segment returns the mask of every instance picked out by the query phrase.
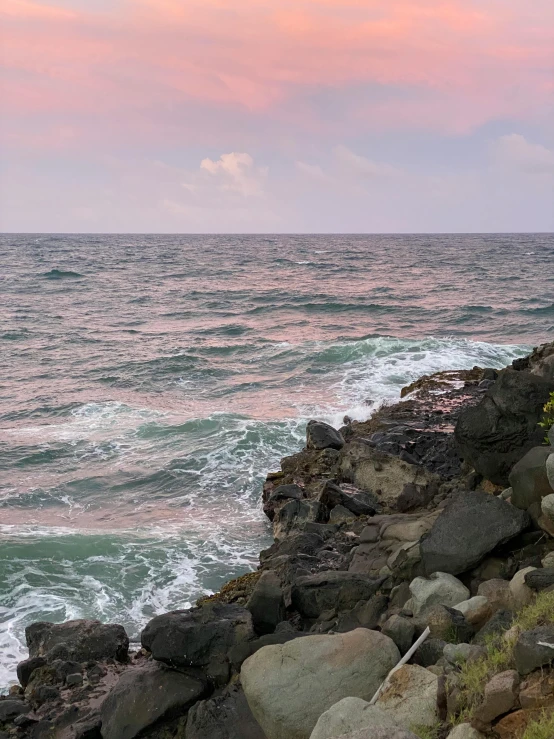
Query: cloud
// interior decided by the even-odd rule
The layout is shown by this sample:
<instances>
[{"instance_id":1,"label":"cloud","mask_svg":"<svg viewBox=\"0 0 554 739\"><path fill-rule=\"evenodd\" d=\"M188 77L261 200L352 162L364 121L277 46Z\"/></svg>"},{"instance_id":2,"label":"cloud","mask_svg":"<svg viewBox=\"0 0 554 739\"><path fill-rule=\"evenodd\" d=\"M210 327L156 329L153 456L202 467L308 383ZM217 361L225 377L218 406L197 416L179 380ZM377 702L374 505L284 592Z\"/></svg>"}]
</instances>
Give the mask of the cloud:
<instances>
[{"instance_id":1,"label":"cloud","mask_svg":"<svg viewBox=\"0 0 554 739\"><path fill-rule=\"evenodd\" d=\"M338 165L345 173L350 174L363 179L376 179L398 177L401 173L398 169L386 163L379 163L354 153L344 145L339 145L334 150L335 159Z\"/></svg>"},{"instance_id":2,"label":"cloud","mask_svg":"<svg viewBox=\"0 0 554 739\"><path fill-rule=\"evenodd\" d=\"M226 154L222 154L219 160L215 161L208 158L202 160L200 168L213 176L220 189L238 193L244 197L259 197L263 195L263 188L269 170L265 167L256 167L253 158L247 153L240 153L233 152Z\"/></svg>"},{"instance_id":3,"label":"cloud","mask_svg":"<svg viewBox=\"0 0 554 739\"><path fill-rule=\"evenodd\" d=\"M526 174L554 174L554 150L549 149L542 145L528 142L524 136L513 133L499 138L493 145L493 153L497 163Z\"/></svg>"}]
</instances>

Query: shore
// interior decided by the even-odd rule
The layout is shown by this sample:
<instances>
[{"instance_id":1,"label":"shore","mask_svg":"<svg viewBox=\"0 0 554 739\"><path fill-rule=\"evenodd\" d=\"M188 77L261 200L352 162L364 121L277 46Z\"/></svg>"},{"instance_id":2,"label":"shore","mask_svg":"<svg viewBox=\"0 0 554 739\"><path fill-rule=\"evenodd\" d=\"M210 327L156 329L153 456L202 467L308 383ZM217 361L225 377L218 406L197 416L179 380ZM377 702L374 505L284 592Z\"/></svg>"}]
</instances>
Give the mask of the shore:
<instances>
[{"instance_id":1,"label":"shore","mask_svg":"<svg viewBox=\"0 0 554 739\"><path fill-rule=\"evenodd\" d=\"M334 739L338 737L408 739L477 739L483 736L519 739L535 724L548 722L554 707L554 672L550 673L554 624L554 431L545 441L544 408L554 391L554 342L501 371L481 367L426 376L404 389L400 401L382 408L364 423L347 419L339 430L317 421L308 423L305 449L282 460L280 470L269 473L262 491L264 511L273 524L274 544L260 554L260 568L226 584L219 593L199 600L196 608L155 616L142 631L140 649L131 650L123 626L89 621L32 624L26 631L30 657L18 666L18 682L0 702L0 736L66 739ZM369 703L395 666L421 636L424 640L407 662L390 677L374 703Z\"/></svg>"}]
</instances>

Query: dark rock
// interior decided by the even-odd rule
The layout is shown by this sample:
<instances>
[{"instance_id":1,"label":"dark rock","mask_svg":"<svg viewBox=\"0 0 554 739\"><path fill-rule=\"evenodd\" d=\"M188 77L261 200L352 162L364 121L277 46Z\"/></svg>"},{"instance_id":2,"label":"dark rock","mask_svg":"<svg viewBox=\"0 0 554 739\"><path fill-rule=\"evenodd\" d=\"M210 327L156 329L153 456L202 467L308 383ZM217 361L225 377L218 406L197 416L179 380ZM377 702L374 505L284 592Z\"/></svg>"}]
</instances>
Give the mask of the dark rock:
<instances>
[{"instance_id":1,"label":"dark rock","mask_svg":"<svg viewBox=\"0 0 554 739\"><path fill-rule=\"evenodd\" d=\"M26 688L31 678L33 671L47 664L46 660L42 657L32 657L21 662L17 666L17 676L20 683L23 688Z\"/></svg>"},{"instance_id":2,"label":"dark rock","mask_svg":"<svg viewBox=\"0 0 554 739\"><path fill-rule=\"evenodd\" d=\"M275 542L270 548L260 551L260 560L264 565L267 560L286 555L295 555L302 554L314 557L324 544L324 538L321 534L312 532L297 532L282 541Z\"/></svg>"},{"instance_id":3,"label":"dark rock","mask_svg":"<svg viewBox=\"0 0 554 739\"><path fill-rule=\"evenodd\" d=\"M340 614L338 621L334 630L339 633L343 633L358 628L376 629L381 619L382 615L386 612L388 604L388 597L384 595L375 595L366 602L359 602L354 608L347 612Z\"/></svg>"},{"instance_id":4,"label":"dark rock","mask_svg":"<svg viewBox=\"0 0 554 739\"><path fill-rule=\"evenodd\" d=\"M0 723L12 720L19 715L24 714L30 711L30 706L26 703L19 700L8 699L6 700L0 700Z\"/></svg>"},{"instance_id":5,"label":"dark rock","mask_svg":"<svg viewBox=\"0 0 554 739\"><path fill-rule=\"evenodd\" d=\"M340 432L328 424L313 420L308 422L306 431L307 433L307 450L321 450L329 448L339 450L344 446L345 442Z\"/></svg>"},{"instance_id":6,"label":"dark rock","mask_svg":"<svg viewBox=\"0 0 554 739\"><path fill-rule=\"evenodd\" d=\"M546 496L554 492L549 482L546 469L546 462L553 450L551 446L538 446L529 450L513 467L509 476L509 483L512 488L511 501L514 506L526 510L534 503L539 503Z\"/></svg>"},{"instance_id":7,"label":"dark rock","mask_svg":"<svg viewBox=\"0 0 554 739\"><path fill-rule=\"evenodd\" d=\"M554 585L554 568L542 568L531 571L525 575L525 584L532 589L536 591L540 591L545 590L553 585Z\"/></svg>"},{"instance_id":8,"label":"dark rock","mask_svg":"<svg viewBox=\"0 0 554 739\"><path fill-rule=\"evenodd\" d=\"M100 709L102 725L101 731L103 739L133 739L162 719L168 720L183 714L206 693L206 682L196 677L180 673L154 663L150 663L144 666L127 670L120 678L119 682L110 692Z\"/></svg>"},{"instance_id":9,"label":"dark rock","mask_svg":"<svg viewBox=\"0 0 554 739\"><path fill-rule=\"evenodd\" d=\"M96 719L87 720L78 723L73 726L73 736L69 739L102 739L101 729L102 721L98 718Z\"/></svg>"},{"instance_id":10,"label":"dark rock","mask_svg":"<svg viewBox=\"0 0 554 739\"><path fill-rule=\"evenodd\" d=\"M58 624L40 622L32 624L25 631L30 657L44 657L50 662L56 659L71 660L82 662L90 660L115 659L122 662L127 661L129 640L123 626L112 624L103 624L98 621L88 620L77 620Z\"/></svg>"},{"instance_id":11,"label":"dark rock","mask_svg":"<svg viewBox=\"0 0 554 739\"><path fill-rule=\"evenodd\" d=\"M477 633L473 640L475 644L486 645L489 639L495 635L500 635L509 629L512 625L514 618L513 612L508 610L498 610L489 620Z\"/></svg>"},{"instance_id":12,"label":"dark rock","mask_svg":"<svg viewBox=\"0 0 554 739\"><path fill-rule=\"evenodd\" d=\"M436 639L443 640L448 643L458 644L459 643L467 643L474 636L474 629L466 620L461 612L449 607L437 604L427 608L421 618L430 629L431 637Z\"/></svg>"},{"instance_id":13,"label":"dark rock","mask_svg":"<svg viewBox=\"0 0 554 739\"><path fill-rule=\"evenodd\" d=\"M411 620L398 615L393 615L386 621L381 630L386 635L390 637L394 641L403 656L408 651L412 645L415 632L415 626Z\"/></svg>"},{"instance_id":14,"label":"dark rock","mask_svg":"<svg viewBox=\"0 0 554 739\"><path fill-rule=\"evenodd\" d=\"M149 622L141 634L142 646L151 652L155 659L175 667L195 667L204 670L208 676L218 682L227 682L229 667L238 669L245 657L244 650L248 651L247 645L255 636L250 612L242 607L235 605L209 603L199 608L170 612L156 617Z\"/></svg>"},{"instance_id":15,"label":"dark rock","mask_svg":"<svg viewBox=\"0 0 554 739\"><path fill-rule=\"evenodd\" d=\"M402 491L398 497L396 507L399 512L406 512L418 507L424 506L429 502L433 495L434 489L426 486L416 485L412 483L404 485Z\"/></svg>"},{"instance_id":16,"label":"dark rock","mask_svg":"<svg viewBox=\"0 0 554 739\"><path fill-rule=\"evenodd\" d=\"M489 368L485 368L483 371L483 379L486 380L490 380L495 381L498 377L499 372L495 369Z\"/></svg>"},{"instance_id":17,"label":"dark rock","mask_svg":"<svg viewBox=\"0 0 554 739\"><path fill-rule=\"evenodd\" d=\"M441 639L429 638L415 651L412 662L423 667L429 667L437 663L443 655L443 650L447 643L447 642Z\"/></svg>"},{"instance_id":18,"label":"dark rock","mask_svg":"<svg viewBox=\"0 0 554 739\"><path fill-rule=\"evenodd\" d=\"M285 606L283 594L280 581L276 574L271 571L263 572L257 583L247 604L247 608L252 615L252 619L255 631L261 635L273 632L278 624L284 620L285 614Z\"/></svg>"},{"instance_id":19,"label":"dark rock","mask_svg":"<svg viewBox=\"0 0 554 739\"><path fill-rule=\"evenodd\" d=\"M28 697L32 705L37 706L43 705L43 704L57 701L60 697L60 691L55 687L48 685L39 685L39 686L32 688Z\"/></svg>"},{"instance_id":20,"label":"dark rock","mask_svg":"<svg viewBox=\"0 0 554 739\"><path fill-rule=\"evenodd\" d=\"M15 727L22 728L28 728L38 723L39 719L28 714L22 714L18 716L12 721Z\"/></svg>"},{"instance_id":21,"label":"dark rock","mask_svg":"<svg viewBox=\"0 0 554 739\"><path fill-rule=\"evenodd\" d=\"M302 500L304 497L304 492L302 488L295 484L289 484L285 485L281 485L274 489L268 498L264 503L263 508L265 513L271 521L273 519L275 514L275 510L285 502L291 500Z\"/></svg>"},{"instance_id":22,"label":"dark rock","mask_svg":"<svg viewBox=\"0 0 554 739\"><path fill-rule=\"evenodd\" d=\"M519 534L530 525L530 519L527 513L519 510L504 501L489 494L473 491L458 496L448 505L437 519L430 531L421 541L421 558L424 570L428 575L438 571L456 575L474 567L494 548Z\"/></svg>"},{"instance_id":23,"label":"dark rock","mask_svg":"<svg viewBox=\"0 0 554 739\"><path fill-rule=\"evenodd\" d=\"M83 684L83 677L81 673L74 673L67 676L66 681L67 685L72 687L79 686Z\"/></svg>"},{"instance_id":24,"label":"dark rock","mask_svg":"<svg viewBox=\"0 0 554 739\"><path fill-rule=\"evenodd\" d=\"M289 535L292 530L306 523L323 523L327 520L328 516L326 508L319 501L311 500L292 500L277 510L273 519L274 535L276 539L282 539Z\"/></svg>"},{"instance_id":25,"label":"dark rock","mask_svg":"<svg viewBox=\"0 0 554 739\"><path fill-rule=\"evenodd\" d=\"M306 618L316 618L323 612L332 608L339 610L350 609L361 600L368 600L377 592L384 578L372 578L367 576L345 571L327 571L304 577L298 578L293 584L291 594L292 607Z\"/></svg>"},{"instance_id":26,"label":"dark rock","mask_svg":"<svg viewBox=\"0 0 554 739\"><path fill-rule=\"evenodd\" d=\"M253 716L240 685L234 685L227 688L221 695L196 703L189 711L186 726L186 739L267 739Z\"/></svg>"},{"instance_id":27,"label":"dark rock","mask_svg":"<svg viewBox=\"0 0 554 739\"><path fill-rule=\"evenodd\" d=\"M534 670L550 663L554 660L554 625L548 625L546 626L540 626L534 629L520 633L516 642L514 649L514 657L516 668L521 675L526 675L530 673ZM544 643L550 645L545 647Z\"/></svg>"},{"instance_id":28,"label":"dark rock","mask_svg":"<svg viewBox=\"0 0 554 739\"><path fill-rule=\"evenodd\" d=\"M461 412L455 430L455 437L463 457L479 473L496 484L506 486L510 470L528 450L541 444L544 434L538 423L542 418L544 406L554 388L553 382L525 371L506 370L500 374L496 382L487 392L479 404Z\"/></svg>"},{"instance_id":29,"label":"dark rock","mask_svg":"<svg viewBox=\"0 0 554 739\"><path fill-rule=\"evenodd\" d=\"M342 490L339 486L327 480L319 497L322 504L331 509L338 505L342 506L355 515L358 516L366 515L371 516L380 511L381 507L377 497L371 493L360 491L349 493Z\"/></svg>"}]
</instances>

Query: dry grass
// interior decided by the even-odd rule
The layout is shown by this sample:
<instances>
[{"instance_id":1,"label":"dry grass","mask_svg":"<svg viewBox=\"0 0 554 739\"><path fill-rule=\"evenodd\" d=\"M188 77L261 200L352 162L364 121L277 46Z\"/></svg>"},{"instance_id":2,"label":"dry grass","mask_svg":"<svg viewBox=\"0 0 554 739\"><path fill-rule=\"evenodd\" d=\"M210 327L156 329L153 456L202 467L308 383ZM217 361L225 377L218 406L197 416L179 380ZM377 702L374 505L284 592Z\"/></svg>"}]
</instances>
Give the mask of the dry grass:
<instances>
[{"instance_id":1,"label":"dry grass","mask_svg":"<svg viewBox=\"0 0 554 739\"><path fill-rule=\"evenodd\" d=\"M532 722L528 725L522 738L523 739L552 739L554 736L554 714L548 714L545 712L541 718Z\"/></svg>"}]
</instances>

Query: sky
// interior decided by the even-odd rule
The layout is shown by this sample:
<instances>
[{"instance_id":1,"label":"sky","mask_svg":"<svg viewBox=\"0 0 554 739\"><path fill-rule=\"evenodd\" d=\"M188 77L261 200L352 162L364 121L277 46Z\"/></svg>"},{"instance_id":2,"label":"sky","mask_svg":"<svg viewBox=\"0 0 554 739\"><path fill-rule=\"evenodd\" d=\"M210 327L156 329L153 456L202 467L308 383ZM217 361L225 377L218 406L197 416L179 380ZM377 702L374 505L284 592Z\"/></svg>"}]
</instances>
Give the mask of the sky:
<instances>
[{"instance_id":1,"label":"sky","mask_svg":"<svg viewBox=\"0 0 554 739\"><path fill-rule=\"evenodd\" d=\"M22 232L441 232L554 231L554 2L550 0L0 0L0 230Z\"/></svg>"}]
</instances>

